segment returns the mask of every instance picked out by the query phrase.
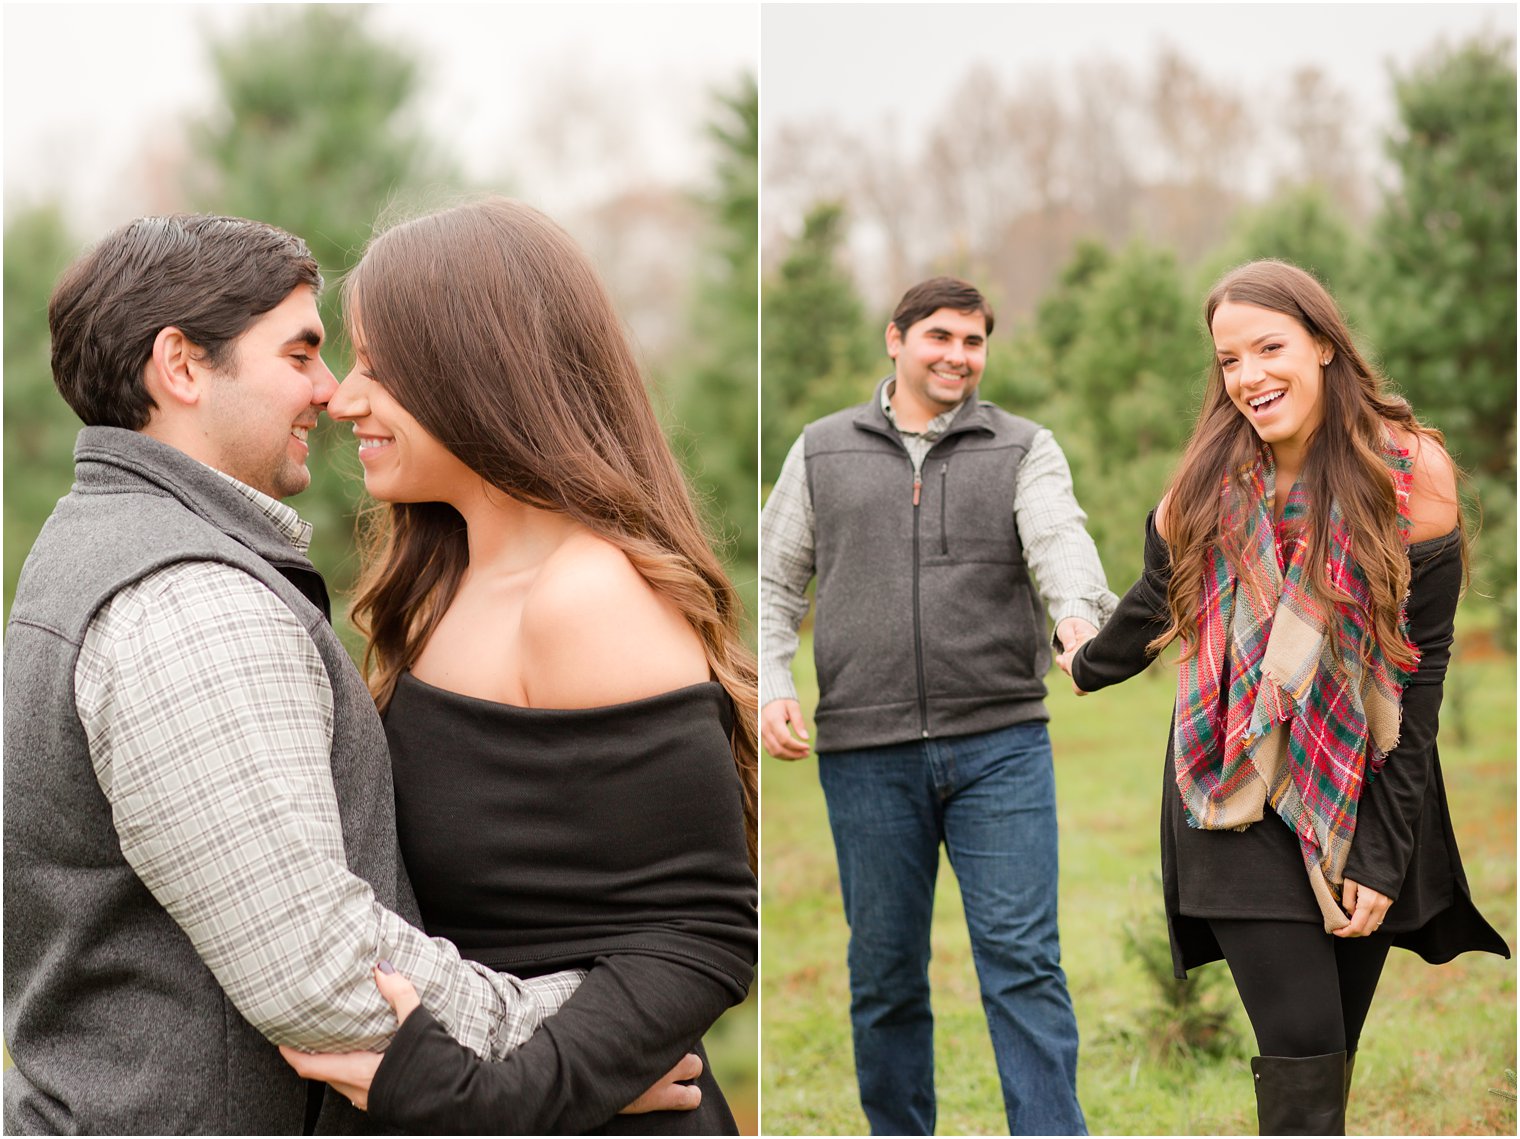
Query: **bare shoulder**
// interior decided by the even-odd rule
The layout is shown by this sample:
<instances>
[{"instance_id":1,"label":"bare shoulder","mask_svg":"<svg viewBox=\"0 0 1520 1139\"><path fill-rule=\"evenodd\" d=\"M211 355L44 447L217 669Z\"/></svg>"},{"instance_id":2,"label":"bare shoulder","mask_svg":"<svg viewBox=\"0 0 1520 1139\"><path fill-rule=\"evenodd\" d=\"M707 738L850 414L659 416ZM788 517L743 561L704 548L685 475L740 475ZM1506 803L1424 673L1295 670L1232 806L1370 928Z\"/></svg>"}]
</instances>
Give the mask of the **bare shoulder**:
<instances>
[{"instance_id":1,"label":"bare shoulder","mask_svg":"<svg viewBox=\"0 0 1520 1139\"><path fill-rule=\"evenodd\" d=\"M1169 490L1161 499L1154 511L1154 525L1159 535L1165 540L1170 541L1167 512L1170 494Z\"/></svg>"},{"instance_id":2,"label":"bare shoulder","mask_svg":"<svg viewBox=\"0 0 1520 1139\"><path fill-rule=\"evenodd\" d=\"M675 605L660 596L617 546L588 532L573 535L551 555L525 598L521 622L522 682L531 705L546 708L583 708L623 703L709 680L709 671L701 640Z\"/></svg>"},{"instance_id":3,"label":"bare shoulder","mask_svg":"<svg viewBox=\"0 0 1520 1139\"><path fill-rule=\"evenodd\" d=\"M1396 429L1399 445L1408 451L1412 464L1412 479L1409 510L1411 523L1409 541L1416 542L1444 536L1456 528L1458 521L1458 497L1455 465L1445 449L1428 436Z\"/></svg>"}]
</instances>

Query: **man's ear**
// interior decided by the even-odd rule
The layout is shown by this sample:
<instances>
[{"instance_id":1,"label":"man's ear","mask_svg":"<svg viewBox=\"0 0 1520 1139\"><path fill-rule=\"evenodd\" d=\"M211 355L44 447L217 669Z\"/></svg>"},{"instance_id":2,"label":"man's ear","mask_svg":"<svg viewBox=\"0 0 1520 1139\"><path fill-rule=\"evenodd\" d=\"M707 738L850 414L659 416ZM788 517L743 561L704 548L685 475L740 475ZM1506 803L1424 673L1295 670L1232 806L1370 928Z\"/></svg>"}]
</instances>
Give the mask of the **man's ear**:
<instances>
[{"instance_id":1,"label":"man's ear","mask_svg":"<svg viewBox=\"0 0 1520 1139\"><path fill-rule=\"evenodd\" d=\"M888 356L895 360L900 350L902 342L902 334L893 321L888 323L885 333L885 339Z\"/></svg>"},{"instance_id":2,"label":"man's ear","mask_svg":"<svg viewBox=\"0 0 1520 1139\"><path fill-rule=\"evenodd\" d=\"M159 406L196 406L204 396L206 371L200 351L177 327L169 326L160 330L155 338L150 359L145 366L144 383L153 402Z\"/></svg>"}]
</instances>

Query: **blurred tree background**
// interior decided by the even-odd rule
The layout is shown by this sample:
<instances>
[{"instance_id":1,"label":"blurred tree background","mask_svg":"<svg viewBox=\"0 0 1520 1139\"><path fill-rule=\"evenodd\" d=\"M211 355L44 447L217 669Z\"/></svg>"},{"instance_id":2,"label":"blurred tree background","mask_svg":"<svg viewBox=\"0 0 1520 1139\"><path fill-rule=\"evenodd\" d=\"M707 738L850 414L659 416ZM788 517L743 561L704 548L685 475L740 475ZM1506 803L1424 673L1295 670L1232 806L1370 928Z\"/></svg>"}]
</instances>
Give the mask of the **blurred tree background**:
<instances>
[{"instance_id":1,"label":"blurred tree background","mask_svg":"<svg viewBox=\"0 0 1520 1139\"><path fill-rule=\"evenodd\" d=\"M539 147L515 159L516 164L601 161L606 189L563 208L554 200L533 201L573 233L596 261L634 338L651 390L717 546L752 613L757 589L756 384L758 94L753 77L741 74L691 112L693 144L707 148L706 183L685 185L618 176L614 106L625 97L589 70L564 75L534 110ZM168 146L143 155L156 212L195 211L249 216L285 227L308 241L328 284L320 307L330 340L324 359L340 379L352 363L334 285L357 260L377 224L480 190L513 193L510 174L488 185L470 182L437 136L425 130L416 106L428 78L408 44L381 32L367 6L253 6L234 31L213 37L209 47L218 97L184 127L184 149ZM8 215L4 244L4 598L7 615L20 567L41 524L72 482L72 441L80 425L51 384L46 306L58 273L103 233L74 232L57 204L46 203ZM312 556L331 584L340 609L355 575L354 520L365 496L351 434L324 418L312 446L313 485L293 503L316 528ZM756 1012L753 998L717 1025L707 1044L742 1127L756 1129ZM340 613L337 621L352 649L359 643Z\"/></svg>"},{"instance_id":2,"label":"blurred tree background","mask_svg":"<svg viewBox=\"0 0 1520 1139\"><path fill-rule=\"evenodd\" d=\"M365 6L254 6L242 26L209 44L218 95L213 105L185 126L185 152L150 155L157 210L220 212L268 220L306 238L329 282L321 308L331 343L324 358L341 379L351 361L333 284L356 262L376 224L479 189L513 193L510 174L490 186L469 183L440 141L424 129L415 106L426 77L406 45L378 31ZM693 113L692 134L706 134L711 174L706 185L616 184L595 201L560 211L552 200L537 202L590 251L635 336L651 389L731 572L753 606L755 581L756 306L758 97L752 76L739 76ZM79 425L53 389L48 363L46 302L59 271L102 234L73 232L56 206L46 204L10 215L5 228L5 599L7 612L18 571L37 529L71 480L71 445ZM349 435L324 419L313 449L314 483L295 503L316 528L313 558L341 594L353 580L352 521L363 490ZM574 89L570 76L539 112L539 129L563 160L566 136L603 116L597 138L610 132L607 104L617 98L587 74Z\"/></svg>"},{"instance_id":3,"label":"blurred tree background","mask_svg":"<svg viewBox=\"0 0 1520 1139\"><path fill-rule=\"evenodd\" d=\"M889 366L881 341L892 303L906 285L940 271L966 276L987 291L999 320L981 390L986 397L1051 427L1065 448L1113 589L1123 592L1139 570L1143 516L1159 497L1196 416L1209 351L1200 311L1209 286L1228 267L1256 257L1281 257L1314 272L1335 294L1359 338L1424 421L1440 429L1466 473L1471 518L1481 517L1465 619L1513 650L1515 628L1516 80L1513 42L1493 38L1429 50L1417 64L1392 76L1399 120L1385 137L1386 169L1364 170L1350 141L1358 126L1332 76L1305 66L1274 94L1244 99L1168 48L1146 70L1097 59L1068 76L1002 73L975 63L923 141L882 131L875 142L845 134L826 119L778 124L766 141L762 483L768 486L804 423L829 410L860 401Z\"/></svg>"},{"instance_id":4,"label":"blurred tree background","mask_svg":"<svg viewBox=\"0 0 1520 1139\"><path fill-rule=\"evenodd\" d=\"M759 96L753 76L744 76L731 92L720 94L708 132L716 158L712 180L701 201L710 220L698 270L699 286L691 303L691 338L680 365L671 369L664 409L668 431L691 479L698 488L709 530L722 538L729 552L729 572L752 614L758 598L758 503L755 480L759 428L757 386Z\"/></svg>"},{"instance_id":5,"label":"blurred tree background","mask_svg":"<svg viewBox=\"0 0 1520 1139\"><path fill-rule=\"evenodd\" d=\"M1162 492L1193 426L1212 349L1202 322L1203 299L1220 273L1251 258L1280 257L1312 271L1338 298L1360 343L1466 469L1469 518L1481 517L1442 713L1442 763L1473 895L1513 947L1515 884L1514 742L1516 307L1516 80L1513 42L1500 36L1422 50L1386 74L1393 94L1384 126L1358 116L1334 69L1293 68L1280 42L1230 44L1238 75L1214 79L1174 50L1132 63L1079 50L1064 70L963 60L959 85L934 105L908 105L862 89L861 106L767 115L762 179L762 485L767 489L805 422L865 399L890 367L882 337L895 300L914 281L949 272L977 282L998 314L981 393L1052 428L1065 450L1112 588L1122 594L1140 570L1143 520ZM1175 983L1151 879L1157 862L1155 804L1174 675L1162 666L1116 692L1078 702L1059 674L1048 676L1060 817L1062 954L1082 1035L1077 1088L1094 1134L1255 1134L1248 1028L1223 962L1194 971L1188 988ZM779 1134L855 1134L863 1127L851 1066L846 944L835 859L816 773L808 762L764 764L762 905L766 1130ZM1434 973L1410 954L1392 954L1362 1045L1363 1064L1378 1065L1377 1096L1352 1092L1352 1131L1383 1134L1511 1134L1514 1110L1489 1092L1513 1090L1515 1003L1511 963L1469 954ZM931 935L939 1128L947 1134L1000 1134L1005 1126L957 885L941 872ZM805 717L817 699L809 629L794 664ZM1197 7L1152 18L1158 25L1203 23ZM932 20L917 10L883 33L886 38ZM948 10L985 23L994 8ZM1222 993L1189 1005L1212 980ZM1317 14L1299 27L1323 38ZM986 54L1017 54L1000 40Z\"/></svg>"}]
</instances>

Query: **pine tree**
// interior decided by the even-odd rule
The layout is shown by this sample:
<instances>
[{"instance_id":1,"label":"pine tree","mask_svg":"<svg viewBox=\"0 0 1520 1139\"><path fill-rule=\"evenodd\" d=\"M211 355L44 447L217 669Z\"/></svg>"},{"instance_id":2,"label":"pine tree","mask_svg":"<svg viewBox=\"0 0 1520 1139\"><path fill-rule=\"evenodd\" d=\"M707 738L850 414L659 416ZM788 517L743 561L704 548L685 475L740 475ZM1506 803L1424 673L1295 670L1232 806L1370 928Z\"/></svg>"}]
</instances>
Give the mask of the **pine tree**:
<instances>
[{"instance_id":1,"label":"pine tree","mask_svg":"<svg viewBox=\"0 0 1520 1139\"><path fill-rule=\"evenodd\" d=\"M7 616L21 565L43 523L71 484L73 440L82 425L54 387L51 372L47 304L57 277L79 250L55 205L45 205L18 215L4 229L4 486L5 608Z\"/></svg>"},{"instance_id":2,"label":"pine tree","mask_svg":"<svg viewBox=\"0 0 1520 1139\"><path fill-rule=\"evenodd\" d=\"M707 131L716 151L711 186L704 198L710 234L700 266L690 330L690 366L671 375L667 393L670 403L668 432L696 489L705 518L750 613L757 601L758 522L755 483L758 413L756 364L758 299L758 90L753 76L744 75L731 93L721 95Z\"/></svg>"},{"instance_id":3,"label":"pine tree","mask_svg":"<svg viewBox=\"0 0 1520 1139\"><path fill-rule=\"evenodd\" d=\"M848 228L844 208L836 202L820 202L807 212L802 231L763 290L763 482L773 483L787 453L806 422L868 398L874 380L889 370L880 332L869 327L853 282L841 263L841 246Z\"/></svg>"},{"instance_id":4,"label":"pine tree","mask_svg":"<svg viewBox=\"0 0 1520 1139\"><path fill-rule=\"evenodd\" d=\"M1376 313L1374 341L1390 380L1409 397L1420 417L1443 430L1455 459L1475 477L1484 525L1475 549L1474 581L1478 591L1500 600L1500 631L1508 641L1515 629L1516 263L1516 76L1511 42L1475 42L1436 54L1395 81L1402 128L1387 145L1401 178L1374 224Z\"/></svg>"},{"instance_id":5,"label":"pine tree","mask_svg":"<svg viewBox=\"0 0 1520 1139\"><path fill-rule=\"evenodd\" d=\"M420 81L418 66L410 52L372 33L365 6L303 5L260 8L245 24L211 46L220 104L191 129L192 159L186 178L193 209L258 219L283 227L306 240L329 283L319 305L329 341L323 357L341 380L351 363L335 281L357 261L380 216L389 209L419 204L412 200L423 189L459 183L451 168L435 154L412 112ZM356 568L352 554L353 518L363 485L348 429L323 418L312 439L313 486L294 503L316 528L311 557L338 595L346 594Z\"/></svg>"}]
</instances>

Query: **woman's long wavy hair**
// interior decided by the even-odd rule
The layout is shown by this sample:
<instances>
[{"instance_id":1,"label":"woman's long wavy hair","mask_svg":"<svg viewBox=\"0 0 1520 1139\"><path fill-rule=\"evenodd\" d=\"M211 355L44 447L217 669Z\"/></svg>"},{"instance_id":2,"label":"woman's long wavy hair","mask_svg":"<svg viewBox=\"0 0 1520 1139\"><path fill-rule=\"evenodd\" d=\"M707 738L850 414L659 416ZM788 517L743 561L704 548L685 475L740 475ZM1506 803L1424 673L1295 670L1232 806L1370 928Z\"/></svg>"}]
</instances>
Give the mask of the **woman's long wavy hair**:
<instances>
[{"instance_id":1,"label":"woman's long wavy hair","mask_svg":"<svg viewBox=\"0 0 1520 1139\"><path fill-rule=\"evenodd\" d=\"M569 235L539 211L507 199L487 198L408 221L378 234L343 284L344 310L362 325L362 341L370 371L424 428L487 482L521 502L567 515L620 548L655 591L678 608L702 640L711 673L732 698L735 714L730 742L742 788L751 865L755 855L757 685L755 660L741 640L741 604L703 530L683 476L659 425L622 325L591 263ZM368 639L364 666L378 706L387 707L400 674L413 664L455 595L468 559L464 519L444 503L392 503L371 510L362 545L362 570L351 618Z\"/></svg>"},{"instance_id":2,"label":"woman's long wavy hair","mask_svg":"<svg viewBox=\"0 0 1520 1139\"><path fill-rule=\"evenodd\" d=\"M1325 567L1330 546L1330 501L1339 503L1355 557L1370 586L1371 608L1368 625L1379 648L1389 660L1409 667L1414 661L1397 626L1410 575L1393 484L1383 455L1388 424L1444 448L1442 433L1418 423L1406 399L1383 392L1383 379L1358 352L1339 309L1325 288L1305 271L1279 260L1260 260L1233 269L1214 286L1205 304L1205 324L1209 329L1218 306L1227 301L1252 305L1288 315L1334 353L1324 370L1321 391L1323 419L1311 438L1300 475L1309 500L1307 564L1310 589L1327 614L1350 599L1330 583ZM1260 443L1254 428L1230 400L1217 356L1210 365L1203 404L1191 439L1168 490L1166 520L1173 571L1168 593L1170 625L1151 645L1154 652L1180 637L1186 654L1194 649L1209 548L1217 543L1236 573L1241 572L1244 534L1220 532L1222 478L1254 463ZM1332 641L1333 652L1356 651L1366 646L1344 646Z\"/></svg>"}]
</instances>

